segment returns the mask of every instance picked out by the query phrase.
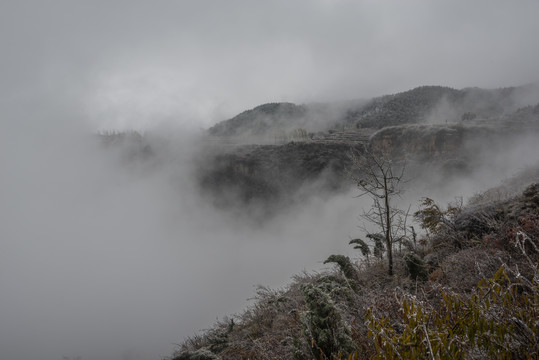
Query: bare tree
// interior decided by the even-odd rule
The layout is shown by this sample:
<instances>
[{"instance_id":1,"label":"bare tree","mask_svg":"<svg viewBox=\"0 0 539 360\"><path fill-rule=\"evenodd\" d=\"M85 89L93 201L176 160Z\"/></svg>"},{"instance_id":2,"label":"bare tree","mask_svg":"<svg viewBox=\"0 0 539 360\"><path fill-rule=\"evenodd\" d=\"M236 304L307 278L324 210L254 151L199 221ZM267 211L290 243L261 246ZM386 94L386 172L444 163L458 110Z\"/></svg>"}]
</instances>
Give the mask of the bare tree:
<instances>
[{"instance_id":1,"label":"bare tree","mask_svg":"<svg viewBox=\"0 0 539 360\"><path fill-rule=\"evenodd\" d=\"M403 239L406 232L406 217L407 213L391 205L391 199L402 194L403 190L405 163L392 160L388 155L382 152L374 152L365 148L362 152L354 149L350 153L350 157L353 165L349 175L361 191L358 197L366 195L372 199L373 203L371 207L368 211L364 211L361 217L376 226L380 229L380 235L384 237L389 268L388 272L391 277L393 274L393 244ZM368 232L364 225L362 229Z\"/></svg>"}]
</instances>

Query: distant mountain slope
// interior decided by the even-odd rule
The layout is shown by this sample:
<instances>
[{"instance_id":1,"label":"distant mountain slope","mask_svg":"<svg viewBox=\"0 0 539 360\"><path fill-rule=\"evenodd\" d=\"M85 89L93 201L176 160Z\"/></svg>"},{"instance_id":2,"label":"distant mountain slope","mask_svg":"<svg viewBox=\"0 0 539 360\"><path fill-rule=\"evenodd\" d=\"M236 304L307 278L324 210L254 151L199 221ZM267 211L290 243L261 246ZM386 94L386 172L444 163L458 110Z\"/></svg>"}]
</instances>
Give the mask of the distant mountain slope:
<instances>
[{"instance_id":1,"label":"distant mountain slope","mask_svg":"<svg viewBox=\"0 0 539 360\"><path fill-rule=\"evenodd\" d=\"M224 136L231 136L243 134L252 135L261 135L271 130L283 127L286 128L291 124L305 118L307 111L305 106L288 103L268 103L243 112L228 120L219 123L208 130L211 135Z\"/></svg>"},{"instance_id":2,"label":"distant mountain slope","mask_svg":"<svg viewBox=\"0 0 539 360\"><path fill-rule=\"evenodd\" d=\"M475 118L488 119L498 118L514 111L521 107L536 104L539 100L539 87L536 83L524 86L495 89L467 88L460 90L438 86L423 86L407 91L374 99L364 107L349 110L345 121L363 127L382 128L388 126L422 123L448 123Z\"/></svg>"},{"instance_id":3,"label":"distant mountain slope","mask_svg":"<svg viewBox=\"0 0 539 360\"><path fill-rule=\"evenodd\" d=\"M273 103L265 104L243 112L233 118L221 122L209 129L209 134L217 136L261 135L269 135L278 131L288 131L299 128L303 128L310 132L334 128L357 127L380 129L387 126L428 123L455 123L463 120L478 119L486 120L497 119L507 114L515 112L518 108L537 104L539 100L539 84L535 83L523 86L494 89L466 88L461 90L440 86L422 86L400 93L378 97L365 101L357 101L345 103L312 104L298 105L290 103Z\"/></svg>"},{"instance_id":4,"label":"distant mountain slope","mask_svg":"<svg viewBox=\"0 0 539 360\"><path fill-rule=\"evenodd\" d=\"M411 90L393 95L388 95L373 99L370 103L363 107L358 109L352 109L347 113L346 122L351 123L358 124L363 127L372 127L379 128L387 126L421 122L425 119L430 110L434 108L443 98L447 99L453 103L460 95L460 91L448 87L434 86L423 86Z\"/></svg>"}]
</instances>

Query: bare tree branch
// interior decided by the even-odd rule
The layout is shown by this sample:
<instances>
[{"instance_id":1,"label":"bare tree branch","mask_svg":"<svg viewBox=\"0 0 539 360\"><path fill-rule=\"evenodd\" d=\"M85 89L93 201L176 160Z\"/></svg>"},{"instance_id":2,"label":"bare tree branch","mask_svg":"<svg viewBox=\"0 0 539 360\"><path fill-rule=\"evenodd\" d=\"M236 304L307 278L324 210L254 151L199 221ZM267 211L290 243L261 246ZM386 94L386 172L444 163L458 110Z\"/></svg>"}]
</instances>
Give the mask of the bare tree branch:
<instances>
[{"instance_id":1,"label":"bare tree branch","mask_svg":"<svg viewBox=\"0 0 539 360\"><path fill-rule=\"evenodd\" d=\"M389 275L393 275L393 243L402 240L406 233L406 220L409 210L405 212L395 207L391 204L391 199L395 196L399 196L403 193L402 184L404 183L405 163L399 163L394 161L388 156L382 152L375 153L366 148L360 150L352 149L350 153L350 158L353 165L348 174L362 193L358 197L367 195L372 199L373 203L371 207L368 211L363 211L362 218L378 227L384 235L389 267Z\"/></svg>"}]
</instances>

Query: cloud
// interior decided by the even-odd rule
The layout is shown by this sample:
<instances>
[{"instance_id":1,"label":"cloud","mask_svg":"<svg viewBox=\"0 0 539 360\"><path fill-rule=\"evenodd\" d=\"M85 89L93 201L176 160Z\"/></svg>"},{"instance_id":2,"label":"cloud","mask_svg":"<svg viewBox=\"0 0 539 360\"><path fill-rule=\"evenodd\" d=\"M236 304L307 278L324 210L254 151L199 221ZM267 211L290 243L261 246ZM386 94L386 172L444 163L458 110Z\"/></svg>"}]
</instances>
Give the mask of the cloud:
<instances>
[{"instance_id":1,"label":"cloud","mask_svg":"<svg viewBox=\"0 0 539 360\"><path fill-rule=\"evenodd\" d=\"M119 1L86 3L66 1L4 3L2 12L3 74L7 80L2 89L24 88L31 79L40 83L69 82L68 88L83 88L90 103L96 98L110 100L104 106L117 115L118 119L105 121L102 114L92 114L97 127L151 126L155 120L150 118L163 113L175 121L193 123L206 127L217 121L264 102L275 101L304 102L375 96L405 90L420 85L445 85L459 88L469 86L492 87L516 85L536 80L535 65L538 61L537 24L533 16L539 7L535 1L524 1L514 5L503 2L440 2L414 1L403 4L381 1L278 1L266 3L234 0L223 3L218 1L170 2ZM142 109L144 120L125 114L127 108L133 113Z\"/></svg>"},{"instance_id":2,"label":"cloud","mask_svg":"<svg viewBox=\"0 0 539 360\"><path fill-rule=\"evenodd\" d=\"M331 252L346 252L348 235L354 235L358 203L349 194L323 201L317 200L258 229L236 221L200 201L192 184L190 156L197 130L264 102L279 101L305 102L376 96L426 84L460 86L507 86L535 80L538 59L537 2L408 2L404 4L373 1L159 1L81 1L5 1L0 4L0 163L2 167L0 185L0 357L58 359L65 355L114 360L131 352L132 359L167 355L173 343L208 325L218 316L241 310L256 283L279 287L300 269L315 267ZM185 133L169 140L170 150L150 164L125 165L114 151L103 152L92 133L100 129L141 129L151 131Z\"/></svg>"}]
</instances>

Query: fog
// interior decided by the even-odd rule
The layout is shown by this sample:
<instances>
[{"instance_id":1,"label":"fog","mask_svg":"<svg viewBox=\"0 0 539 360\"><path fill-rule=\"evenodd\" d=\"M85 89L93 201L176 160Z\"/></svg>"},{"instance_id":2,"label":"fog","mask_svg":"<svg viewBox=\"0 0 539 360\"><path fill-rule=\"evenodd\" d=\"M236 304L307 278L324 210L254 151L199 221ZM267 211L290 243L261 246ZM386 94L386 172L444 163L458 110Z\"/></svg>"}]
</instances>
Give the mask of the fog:
<instances>
[{"instance_id":1,"label":"fog","mask_svg":"<svg viewBox=\"0 0 539 360\"><path fill-rule=\"evenodd\" d=\"M334 252L357 256L347 245L349 238L360 236L358 216L369 204L368 199L356 199L354 190L329 197L315 196L263 222L255 224L213 207L198 191L194 182L192 156L201 146L196 132L175 130L172 135L155 133L155 154L148 159L126 158L122 147L102 147L97 136L76 129L66 132L62 121L53 122L58 129L34 133L22 130L2 139L1 233L2 249L0 255L1 313L0 344L3 359L60 359L65 356L87 359L145 359L168 355L183 338L210 326L215 319L241 311L255 293L256 284L279 288L286 285L292 276L302 271L323 269L321 262ZM419 197L430 196L442 204L456 196L468 196L499 183L505 177L536 163L537 142L531 137L500 154L482 159L483 167L466 177L454 177L452 182L430 175L426 184L419 179L410 184L401 203L405 209L409 203L415 211Z\"/></svg>"},{"instance_id":2,"label":"fog","mask_svg":"<svg viewBox=\"0 0 539 360\"><path fill-rule=\"evenodd\" d=\"M517 85L537 80L536 64L539 60L535 1L507 4L503 2L414 1L406 4L364 1L293 1L258 2L244 1L130 2L6 1L0 4L0 240L0 358L15 359L147 359L170 355L175 343L210 325L216 318L237 312L247 305L256 285L283 287L295 273L324 267L320 264L330 253L351 253L346 240L358 234L357 219L366 203L351 192L323 198L316 196L256 226L215 208L199 194L193 176L193 155L199 148L202 129L259 104L273 101L312 102L366 98L406 90L418 85L437 84L460 88L468 86L493 87ZM121 149L103 147L95 134L101 130L134 130L156 135L156 156L147 161L127 160ZM450 185L439 199L474 193L523 167L518 160L538 152L529 145L505 153L503 170L490 166L491 173Z\"/></svg>"},{"instance_id":3,"label":"fog","mask_svg":"<svg viewBox=\"0 0 539 360\"><path fill-rule=\"evenodd\" d=\"M281 287L295 274L305 269L317 267L327 254L344 247L348 233L354 226L346 224L353 205L348 197L332 199L329 203L314 203L307 209L267 223L261 229L246 225L200 200L189 175L191 140L175 137L180 146L172 146L173 152L147 162L129 162L112 148L100 149L97 137L82 133L42 133L37 137L22 131L19 137L11 138L7 149L2 146L2 199L1 306L0 346L3 359L60 359L64 356L81 356L86 359L156 358L167 355L182 338L208 326L218 317L240 311L254 293L255 284ZM309 224L315 219L329 219L340 215L340 220L314 226Z\"/></svg>"}]
</instances>

